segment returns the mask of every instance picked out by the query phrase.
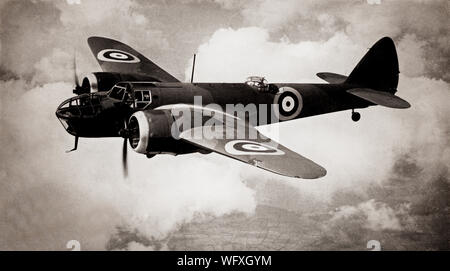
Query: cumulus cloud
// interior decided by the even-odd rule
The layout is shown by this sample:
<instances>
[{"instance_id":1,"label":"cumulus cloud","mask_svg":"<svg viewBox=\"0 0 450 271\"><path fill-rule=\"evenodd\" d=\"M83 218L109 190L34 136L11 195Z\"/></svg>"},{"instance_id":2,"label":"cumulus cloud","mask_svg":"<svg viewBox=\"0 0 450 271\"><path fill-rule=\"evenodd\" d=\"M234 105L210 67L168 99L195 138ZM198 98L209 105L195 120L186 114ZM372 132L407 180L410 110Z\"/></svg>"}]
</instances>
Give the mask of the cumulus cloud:
<instances>
[{"instance_id":1,"label":"cumulus cloud","mask_svg":"<svg viewBox=\"0 0 450 271\"><path fill-rule=\"evenodd\" d=\"M51 55L42 58L34 64L34 69L35 73L33 77L34 84L43 84L51 82L55 82L68 81L73 80L73 75L74 71L73 62L74 55L70 52L64 51L61 49L57 48L52 50Z\"/></svg>"},{"instance_id":2,"label":"cumulus cloud","mask_svg":"<svg viewBox=\"0 0 450 271\"><path fill-rule=\"evenodd\" d=\"M424 43L426 57L430 60L425 63L425 74L434 78L443 79L448 82L449 51L448 47L449 29L447 21L448 13L448 2L443 0L427 1L333 1L315 1L307 0L301 1L287 0L255 0L251 1L220 1L225 5L241 13L247 26L261 27L268 30L273 37L286 37L293 42L312 40L327 40L338 32L345 32L352 41L370 47L370 42L383 36L390 36L396 40L408 35L416 35L419 43ZM365 44L360 42L366 40Z\"/></svg>"},{"instance_id":3,"label":"cumulus cloud","mask_svg":"<svg viewBox=\"0 0 450 271\"><path fill-rule=\"evenodd\" d=\"M270 36L267 30L257 27L235 29L219 29L212 36L209 41L200 46L197 53L196 76L196 81L224 81L243 82L248 75L266 75L269 81L284 82L297 82L308 81L321 82L314 74L319 71L334 71L348 74L359 57L358 53L362 52L362 47L354 43L344 33L338 33L333 37L325 42L307 42L293 43L288 40L270 41ZM186 77L190 76L190 69L186 68Z\"/></svg>"},{"instance_id":4,"label":"cumulus cloud","mask_svg":"<svg viewBox=\"0 0 450 271\"><path fill-rule=\"evenodd\" d=\"M362 226L375 231L388 229L389 230L401 230L400 222L396 215L396 211L394 210L385 203L377 202L373 199L369 200L369 201L361 203L356 206L343 206L338 209L333 215L330 222L335 223L336 220L343 219L347 219L353 216L362 216L363 221Z\"/></svg>"}]
</instances>

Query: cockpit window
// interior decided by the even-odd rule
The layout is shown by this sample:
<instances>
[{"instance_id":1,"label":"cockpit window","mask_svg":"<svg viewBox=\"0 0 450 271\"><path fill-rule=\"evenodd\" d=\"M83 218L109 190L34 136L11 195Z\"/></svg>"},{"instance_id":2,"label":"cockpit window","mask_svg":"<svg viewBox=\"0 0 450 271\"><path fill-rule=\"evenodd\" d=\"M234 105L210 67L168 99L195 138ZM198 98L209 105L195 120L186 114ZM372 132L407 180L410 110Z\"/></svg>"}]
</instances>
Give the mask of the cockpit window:
<instances>
[{"instance_id":1,"label":"cockpit window","mask_svg":"<svg viewBox=\"0 0 450 271\"><path fill-rule=\"evenodd\" d=\"M256 88L261 91L265 91L268 85L268 84L267 80L263 77L255 76L251 76L247 78L246 83L248 85L252 87Z\"/></svg>"},{"instance_id":2,"label":"cockpit window","mask_svg":"<svg viewBox=\"0 0 450 271\"><path fill-rule=\"evenodd\" d=\"M274 84L268 84L268 81L263 77L255 76L252 76L248 77L245 83L249 86L255 89L260 92L274 93L272 94L274 94L278 92L278 87Z\"/></svg>"},{"instance_id":3,"label":"cockpit window","mask_svg":"<svg viewBox=\"0 0 450 271\"><path fill-rule=\"evenodd\" d=\"M121 100L123 100L125 92L125 88L118 86L114 86L111 90L108 96L114 99Z\"/></svg>"},{"instance_id":4,"label":"cockpit window","mask_svg":"<svg viewBox=\"0 0 450 271\"><path fill-rule=\"evenodd\" d=\"M149 90L135 90L134 95L135 100L135 104L137 108L143 108L145 107L152 102L151 99L151 91Z\"/></svg>"}]
</instances>

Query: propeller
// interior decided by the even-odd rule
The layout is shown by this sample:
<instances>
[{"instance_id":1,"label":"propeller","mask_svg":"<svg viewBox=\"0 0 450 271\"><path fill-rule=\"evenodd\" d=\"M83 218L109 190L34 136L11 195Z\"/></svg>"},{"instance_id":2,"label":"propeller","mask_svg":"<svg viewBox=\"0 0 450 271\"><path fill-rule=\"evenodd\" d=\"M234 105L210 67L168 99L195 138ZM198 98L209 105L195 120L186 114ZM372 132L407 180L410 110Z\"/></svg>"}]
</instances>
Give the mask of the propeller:
<instances>
[{"instance_id":1,"label":"propeller","mask_svg":"<svg viewBox=\"0 0 450 271\"><path fill-rule=\"evenodd\" d=\"M128 177L127 154L127 138L124 138L123 145L122 153L122 157L123 173L125 178Z\"/></svg>"},{"instance_id":2,"label":"propeller","mask_svg":"<svg viewBox=\"0 0 450 271\"><path fill-rule=\"evenodd\" d=\"M127 140L128 140L130 136L130 132L128 129L128 123L127 118L124 118L124 128L122 131L122 135L124 139L123 143L122 152L122 161L124 177L128 177L128 166L127 157L128 147ZM135 108L135 102L132 103L132 107L134 111ZM133 102L134 101L134 92L131 93L132 97Z\"/></svg>"},{"instance_id":3,"label":"propeller","mask_svg":"<svg viewBox=\"0 0 450 271\"><path fill-rule=\"evenodd\" d=\"M75 88L76 88L80 87L77 73L76 55L76 52L74 52L73 63L74 79L75 84Z\"/></svg>"},{"instance_id":4,"label":"propeller","mask_svg":"<svg viewBox=\"0 0 450 271\"><path fill-rule=\"evenodd\" d=\"M128 166L127 157L128 147L127 143L128 137L128 127L127 121L128 120L124 119L124 130L123 135L122 135L124 139L123 143L122 152L122 164L124 177L127 178L128 176Z\"/></svg>"},{"instance_id":5,"label":"propeller","mask_svg":"<svg viewBox=\"0 0 450 271\"><path fill-rule=\"evenodd\" d=\"M73 89L73 93L78 94L79 94L83 93L83 89L81 85L80 87L79 80L77 73L77 66L76 55L76 51L74 51L73 64L74 80L75 84L75 88Z\"/></svg>"}]
</instances>

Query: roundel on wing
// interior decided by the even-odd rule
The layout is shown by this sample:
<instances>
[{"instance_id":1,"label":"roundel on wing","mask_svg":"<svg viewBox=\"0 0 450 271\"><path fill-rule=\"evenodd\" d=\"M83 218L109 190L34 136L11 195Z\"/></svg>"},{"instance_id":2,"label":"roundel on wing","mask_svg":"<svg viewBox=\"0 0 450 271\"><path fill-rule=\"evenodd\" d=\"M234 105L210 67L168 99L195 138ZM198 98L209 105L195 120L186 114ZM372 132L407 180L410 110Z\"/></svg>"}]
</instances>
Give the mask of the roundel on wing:
<instances>
[{"instance_id":1,"label":"roundel on wing","mask_svg":"<svg viewBox=\"0 0 450 271\"><path fill-rule=\"evenodd\" d=\"M248 140L234 140L227 143L224 148L227 153L234 155L283 155L284 153L283 151L273 146L269 146L269 145L254 141Z\"/></svg>"},{"instance_id":2,"label":"roundel on wing","mask_svg":"<svg viewBox=\"0 0 450 271\"><path fill-rule=\"evenodd\" d=\"M137 63L141 60L132 54L121 50L115 49L103 49L105 50L101 50L97 55L97 58L102 61L110 62L129 63Z\"/></svg>"},{"instance_id":3,"label":"roundel on wing","mask_svg":"<svg viewBox=\"0 0 450 271\"><path fill-rule=\"evenodd\" d=\"M278 105L279 120L290 120L296 118L300 113L303 107L303 101L302 97L299 92L295 89L291 87L281 87L276 95L275 95L273 104Z\"/></svg>"}]
</instances>

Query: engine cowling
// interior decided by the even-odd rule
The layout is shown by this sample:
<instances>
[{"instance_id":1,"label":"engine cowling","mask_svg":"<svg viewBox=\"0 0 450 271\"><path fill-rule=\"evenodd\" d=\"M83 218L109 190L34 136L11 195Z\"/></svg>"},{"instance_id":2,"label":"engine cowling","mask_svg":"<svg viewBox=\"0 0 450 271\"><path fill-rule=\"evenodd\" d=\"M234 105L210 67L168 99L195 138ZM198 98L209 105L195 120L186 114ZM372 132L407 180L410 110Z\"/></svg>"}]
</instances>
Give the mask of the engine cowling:
<instances>
[{"instance_id":1,"label":"engine cowling","mask_svg":"<svg viewBox=\"0 0 450 271\"><path fill-rule=\"evenodd\" d=\"M152 77L138 74L128 74L105 72L94 72L84 77L82 81L80 86L74 89L74 93L78 95L86 93L99 92L104 91L108 91L117 83L123 81L150 81L154 82L159 81Z\"/></svg>"},{"instance_id":2,"label":"engine cowling","mask_svg":"<svg viewBox=\"0 0 450 271\"><path fill-rule=\"evenodd\" d=\"M172 125L174 125L175 121L170 110L147 110L135 112L130 118L128 126L129 134L129 142L131 146L136 152L149 155L166 153L164 154L172 154L176 155L201 151L196 147L192 145L176 139L172 135Z\"/></svg>"}]
</instances>

